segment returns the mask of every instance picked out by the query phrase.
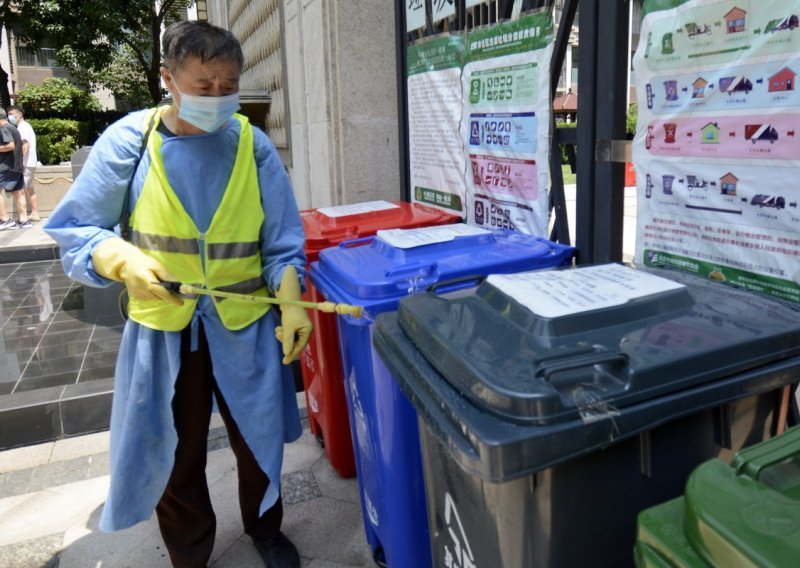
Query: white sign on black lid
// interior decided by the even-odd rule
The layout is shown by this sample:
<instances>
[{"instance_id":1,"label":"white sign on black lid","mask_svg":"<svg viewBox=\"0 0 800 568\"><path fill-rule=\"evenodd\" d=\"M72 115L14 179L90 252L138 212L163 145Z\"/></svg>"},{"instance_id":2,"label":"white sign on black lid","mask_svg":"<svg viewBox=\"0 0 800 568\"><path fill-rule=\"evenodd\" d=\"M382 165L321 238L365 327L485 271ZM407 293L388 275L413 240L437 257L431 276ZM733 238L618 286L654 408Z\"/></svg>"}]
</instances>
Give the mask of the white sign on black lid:
<instances>
[{"instance_id":1,"label":"white sign on black lid","mask_svg":"<svg viewBox=\"0 0 800 568\"><path fill-rule=\"evenodd\" d=\"M616 264L607 264L565 270L528 272L504 275L491 275L486 279L489 283L539 316L547 318L553 318L621 305L631 300L683 288L684 285L635 269Z\"/></svg>"}]
</instances>

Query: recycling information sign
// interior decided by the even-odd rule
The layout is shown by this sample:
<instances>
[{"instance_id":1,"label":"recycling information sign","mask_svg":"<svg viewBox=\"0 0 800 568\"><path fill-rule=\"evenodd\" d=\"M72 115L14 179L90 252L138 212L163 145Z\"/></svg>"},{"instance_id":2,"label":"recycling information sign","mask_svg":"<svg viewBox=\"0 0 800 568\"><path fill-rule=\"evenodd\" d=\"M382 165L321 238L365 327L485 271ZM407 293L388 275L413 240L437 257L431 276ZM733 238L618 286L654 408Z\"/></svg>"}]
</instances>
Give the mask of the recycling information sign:
<instances>
[{"instance_id":1,"label":"recycling information sign","mask_svg":"<svg viewBox=\"0 0 800 568\"><path fill-rule=\"evenodd\" d=\"M549 66L553 45L553 23L551 10L544 10L459 35L446 34L418 42L408 47L407 70L411 194L413 201L460 213L469 224L485 228L507 228L538 236L547 236L548 214L550 110Z\"/></svg>"},{"instance_id":2,"label":"recycling information sign","mask_svg":"<svg viewBox=\"0 0 800 568\"><path fill-rule=\"evenodd\" d=\"M636 263L652 266L670 266L800 303L800 185L800 93L795 86L800 64L800 0L647 0L644 5L640 42L634 58L639 115L634 146L638 199Z\"/></svg>"}]
</instances>

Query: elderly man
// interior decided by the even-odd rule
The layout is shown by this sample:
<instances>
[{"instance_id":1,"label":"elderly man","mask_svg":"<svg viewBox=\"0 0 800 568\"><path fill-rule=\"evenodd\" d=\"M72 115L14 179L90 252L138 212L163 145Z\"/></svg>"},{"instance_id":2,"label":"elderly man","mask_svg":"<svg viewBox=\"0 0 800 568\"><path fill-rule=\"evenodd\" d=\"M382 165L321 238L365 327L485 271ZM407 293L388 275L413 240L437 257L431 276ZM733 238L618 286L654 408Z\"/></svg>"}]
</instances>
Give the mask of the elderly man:
<instances>
[{"instance_id":1,"label":"elderly man","mask_svg":"<svg viewBox=\"0 0 800 568\"><path fill-rule=\"evenodd\" d=\"M268 566L299 567L299 556L293 544L280 532L282 509L279 485L283 444L299 437L301 430L289 363L300 354L312 329L304 309L284 306L279 312L268 305L206 296L180 298L170 293L159 281L178 281L220 290L299 300L305 265L303 229L292 191L280 160L268 137L237 114L239 83L243 62L241 47L233 34L207 23L183 21L170 25L163 36L164 66L160 72L175 101L172 105L130 115L111 126L97 141L79 177L47 223L46 230L61 246L64 268L70 276L89 285L104 286L114 279L124 282L130 296L129 315L118 356L111 424L111 485L100 523L102 530L121 530L148 518L155 511L170 558L176 567L206 567L214 545L215 521L205 475L206 443L213 401L223 417L238 464L239 498L244 528ZM119 222L130 243L113 232Z\"/></svg>"}]
</instances>

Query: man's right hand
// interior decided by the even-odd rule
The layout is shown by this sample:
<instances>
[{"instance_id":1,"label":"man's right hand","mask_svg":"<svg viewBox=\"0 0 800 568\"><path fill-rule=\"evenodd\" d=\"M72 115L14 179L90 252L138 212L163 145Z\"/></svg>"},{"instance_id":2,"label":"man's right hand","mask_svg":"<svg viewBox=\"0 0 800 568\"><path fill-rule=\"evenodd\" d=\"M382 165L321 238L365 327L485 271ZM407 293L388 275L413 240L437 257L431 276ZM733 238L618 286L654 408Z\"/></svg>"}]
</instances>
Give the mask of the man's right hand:
<instances>
[{"instance_id":1,"label":"man's right hand","mask_svg":"<svg viewBox=\"0 0 800 568\"><path fill-rule=\"evenodd\" d=\"M93 251L92 260L95 271L102 276L114 280L124 282L129 295L138 300L162 300L177 305L182 305L183 301L180 297L171 293L158 282L163 281L173 281L177 280L157 260L149 256L133 245L118 237L111 237L101 242Z\"/></svg>"}]
</instances>

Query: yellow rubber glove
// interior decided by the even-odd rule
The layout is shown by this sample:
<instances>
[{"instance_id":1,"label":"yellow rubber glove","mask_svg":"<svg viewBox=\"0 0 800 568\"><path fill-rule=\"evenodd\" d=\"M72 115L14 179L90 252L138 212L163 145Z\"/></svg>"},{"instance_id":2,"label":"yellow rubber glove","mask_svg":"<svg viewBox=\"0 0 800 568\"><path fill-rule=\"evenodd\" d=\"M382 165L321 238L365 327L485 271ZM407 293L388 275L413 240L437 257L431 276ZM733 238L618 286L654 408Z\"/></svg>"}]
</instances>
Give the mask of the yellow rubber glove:
<instances>
[{"instance_id":1,"label":"yellow rubber glove","mask_svg":"<svg viewBox=\"0 0 800 568\"><path fill-rule=\"evenodd\" d=\"M281 325L275 328L276 337L282 344L283 359L282 363L287 366L298 357L308 343L313 328L310 320L304 308L281 305ZM301 300L301 290L299 280L295 268L288 265L284 270L281 280L280 289L274 294L278 299Z\"/></svg>"},{"instance_id":2,"label":"yellow rubber glove","mask_svg":"<svg viewBox=\"0 0 800 568\"><path fill-rule=\"evenodd\" d=\"M183 305L183 300L179 297L158 284L159 281L173 281L177 280L163 266L160 262L144 253L135 246L117 237L112 237L101 242L93 251L92 260L95 271L102 276L114 280L124 282L130 297L140 300L162 300L177 305Z\"/></svg>"}]
</instances>

